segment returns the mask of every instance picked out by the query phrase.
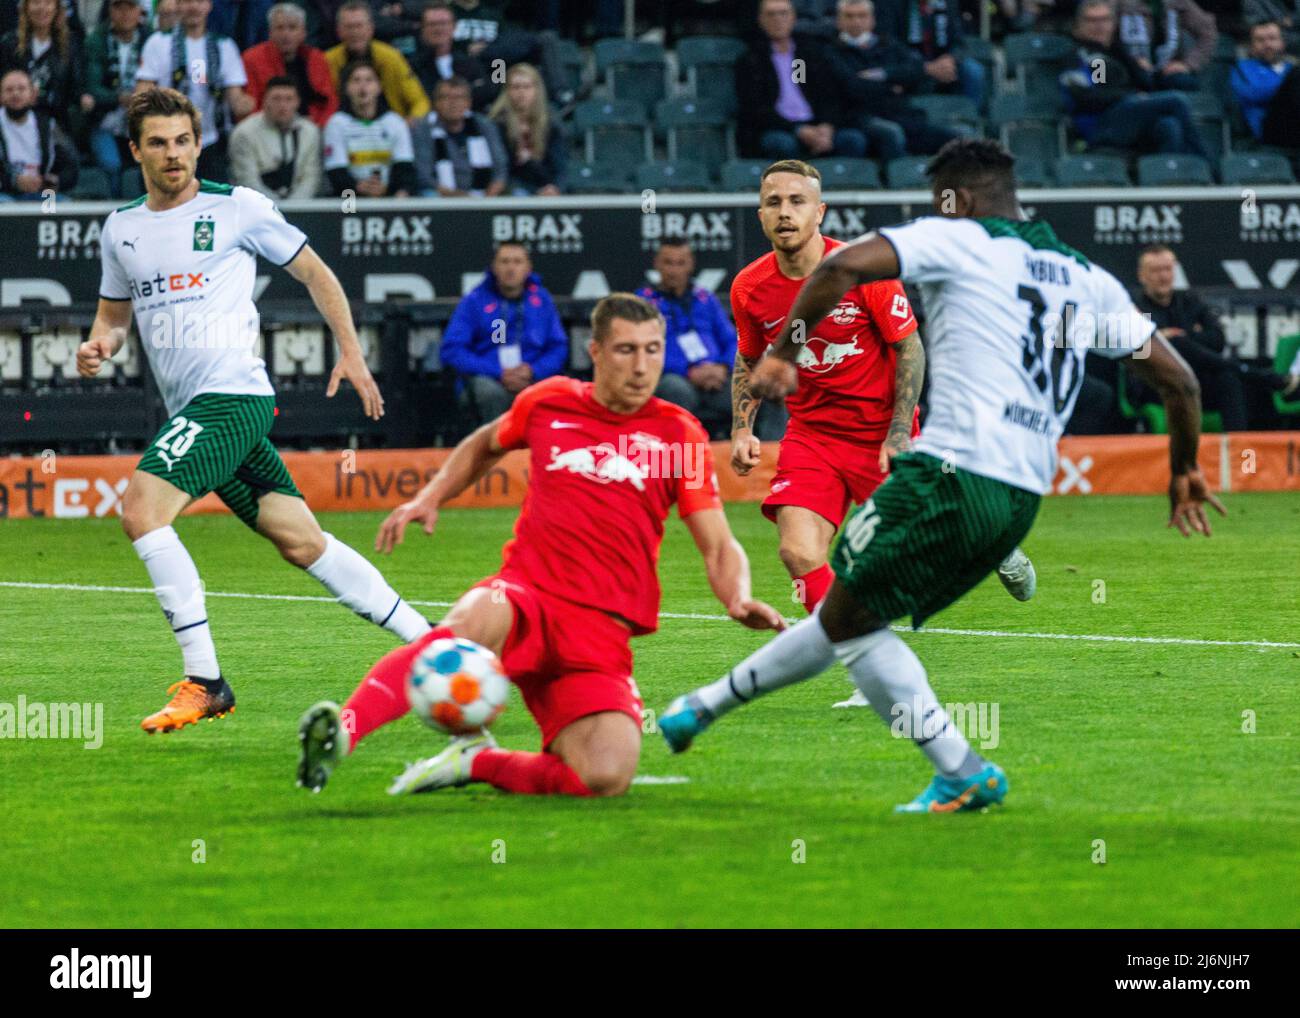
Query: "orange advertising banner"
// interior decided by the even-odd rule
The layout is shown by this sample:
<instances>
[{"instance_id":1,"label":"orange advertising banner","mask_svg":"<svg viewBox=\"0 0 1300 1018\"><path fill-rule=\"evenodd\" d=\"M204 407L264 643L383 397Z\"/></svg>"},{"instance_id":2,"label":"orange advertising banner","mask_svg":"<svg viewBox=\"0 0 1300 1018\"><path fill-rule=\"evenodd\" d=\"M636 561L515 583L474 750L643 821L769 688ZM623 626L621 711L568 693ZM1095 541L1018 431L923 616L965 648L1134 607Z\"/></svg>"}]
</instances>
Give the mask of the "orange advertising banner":
<instances>
[{"instance_id":1,"label":"orange advertising banner","mask_svg":"<svg viewBox=\"0 0 1300 1018\"><path fill-rule=\"evenodd\" d=\"M0 459L0 519L31 517L72 519L116 516L138 456L63 456L50 452L38 457ZM310 505L317 511L384 511L413 496L451 454L449 449L345 450L334 452L285 452L284 460ZM1168 476L1167 439L1163 436L1066 437L1060 444L1060 466L1052 493L1067 495L1164 493ZM1211 485L1218 491L1259 491L1300 490L1300 432L1262 432L1202 436L1199 461ZM528 454L521 451L509 453L484 478L449 505L467 507L513 506L521 503L528 481ZM740 478L729 468L729 443L716 442L713 449L722 496L726 501L757 501L765 496L775 471L777 444L765 444L760 465L748 477ZM185 510L190 513L227 511L215 496L209 495Z\"/></svg>"}]
</instances>

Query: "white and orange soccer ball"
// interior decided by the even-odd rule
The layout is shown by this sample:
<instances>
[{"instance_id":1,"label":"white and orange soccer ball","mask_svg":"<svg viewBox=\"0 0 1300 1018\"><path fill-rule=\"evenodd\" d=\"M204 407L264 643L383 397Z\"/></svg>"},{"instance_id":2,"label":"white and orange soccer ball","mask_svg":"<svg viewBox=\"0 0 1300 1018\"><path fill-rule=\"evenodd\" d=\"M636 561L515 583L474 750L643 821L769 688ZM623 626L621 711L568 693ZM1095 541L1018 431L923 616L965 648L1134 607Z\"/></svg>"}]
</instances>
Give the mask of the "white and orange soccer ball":
<instances>
[{"instance_id":1,"label":"white and orange soccer ball","mask_svg":"<svg viewBox=\"0 0 1300 1018\"><path fill-rule=\"evenodd\" d=\"M454 735L468 734L489 727L505 708L510 685L496 656L489 650L471 640L447 637L431 641L414 661L407 683L408 695L412 711L428 725L442 732Z\"/></svg>"}]
</instances>

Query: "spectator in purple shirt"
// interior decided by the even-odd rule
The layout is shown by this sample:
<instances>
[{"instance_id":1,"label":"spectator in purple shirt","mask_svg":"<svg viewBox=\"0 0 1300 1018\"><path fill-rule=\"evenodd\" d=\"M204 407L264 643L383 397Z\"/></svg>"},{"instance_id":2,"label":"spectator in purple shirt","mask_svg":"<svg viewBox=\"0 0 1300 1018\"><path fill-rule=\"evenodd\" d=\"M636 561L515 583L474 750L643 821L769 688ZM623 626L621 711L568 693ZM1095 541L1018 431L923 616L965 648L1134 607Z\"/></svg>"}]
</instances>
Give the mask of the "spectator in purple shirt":
<instances>
[{"instance_id":1,"label":"spectator in purple shirt","mask_svg":"<svg viewBox=\"0 0 1300 1018\"><path fill-rule=\"evenodd\" d=\"M866 138L858 128L837 126L843 122L843 104L839 83L825 44L810 36L795 33L796 16L791 0L761 0L757 17L761 34L736 64L738 94L747 97L740 107L738 127L742 152L776 160L828 156L861 157L867 152Z\"/></svg>"}]
</instances>

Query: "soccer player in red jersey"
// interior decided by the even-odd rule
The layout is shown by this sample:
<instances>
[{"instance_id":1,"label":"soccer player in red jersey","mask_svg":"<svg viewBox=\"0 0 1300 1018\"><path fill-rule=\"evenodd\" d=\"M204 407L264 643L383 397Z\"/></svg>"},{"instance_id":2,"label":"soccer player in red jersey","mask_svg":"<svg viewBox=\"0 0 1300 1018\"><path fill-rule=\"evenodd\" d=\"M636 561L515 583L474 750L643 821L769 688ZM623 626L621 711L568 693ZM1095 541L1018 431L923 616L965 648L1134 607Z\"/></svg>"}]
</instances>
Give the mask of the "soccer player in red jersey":
<instances>
[{"instance_id":1,"label":"soccer player in red jersey","mask_svg":"<svg viewBox=\"0 0 1300 1018\"><path fill-rule=\"evenodd\" d=\"M487 733L455 739L443 753L410 766L390 787L390 794L420 792L478 781L517 793L609 796L624 793L636 772L641 742L642 704L634 679L630 638L656 630L660 595L656 569L665 518L675 503L703 558L710 586L731 617L751 629L783 629L780 613L751 597L748 561L722 513L707 433L690 413L653 395L663 367L665 322L653 304L630 294L614 294L599 301L592 316L593 383L556 376L521 391L511 409L461 442L438 473L415 499L395 509L379 529L376 548L389 553L413 522L432 535L440 506L477 481L511 448L530 451L530 486L499 572L470 588L433 631L379 660L342 709L327 701L310 708L300 723L299 784L317 791L362 737L409 711L406 683L413 661L430 641L452 635L473 640L497 654L541 730L542 753L501 750Z\"/></svg>"},{"instance_id":2,"label":"soccer player in red jersey","mask_svg":"<svg viewBox=\"0 0 1300 1018\"><path fill-rule=\"evenodd\" d=\"M897 279L853 288L826 319L806 329L798 359L799 388L787 401L789 419L770 493L761 505L763 513L778 524L780 557L795 585L795 596L810 613L822 599L833 579L828 560L829 545L851 502L864 502L887 475L891 456L907 450L917 429L916 406L924 376L925 355L909 301ZM749 375L780 331L803 283L824 257L842 243L819 233L825 211L819 170L799 160L784 160L767 167L761 180L758 215L773 250L742 269L733 282L730 296L739 339L733 379L732 468L747 475L759 461L760 443L751 430L761 401L750 391Z\"/></svg>"},{"instance_id":3,"label":"soccer player in red jersey","mask_svg":"<svg viewBox=\"0 0 1300 1018\"><path fill-rule=\"evenodd\" d=\"M916 407L925 373L925 355L909 300L898 280L882 280L850 289L827 318L815 324L794 323L801 345L797 359L798 387L786 402L791 417L781 446L777 472L761 510L778 525L781 558L795 585L795 596L811 614L834 579L828 560L829 545L851 502L864 503L887 476L892 457L907 450L918 431ZM777 338L803 284L826 255L842 244L819 233L825 211L819 171L800 160L785 160L766 168L760 186L758 218L774 249L742 270L732 284L731 297L739 341L733 379L733 439L731 465L740 475L748 474L759 461L760 445L751 428L761 401L750 388L750 374L770 344ZM1000 579L1017 600L1032 598L1036 579L1029 559L1017 548L999 568ZM857 692L845 705L866 705Z\"/></svg>"}]
</instances>

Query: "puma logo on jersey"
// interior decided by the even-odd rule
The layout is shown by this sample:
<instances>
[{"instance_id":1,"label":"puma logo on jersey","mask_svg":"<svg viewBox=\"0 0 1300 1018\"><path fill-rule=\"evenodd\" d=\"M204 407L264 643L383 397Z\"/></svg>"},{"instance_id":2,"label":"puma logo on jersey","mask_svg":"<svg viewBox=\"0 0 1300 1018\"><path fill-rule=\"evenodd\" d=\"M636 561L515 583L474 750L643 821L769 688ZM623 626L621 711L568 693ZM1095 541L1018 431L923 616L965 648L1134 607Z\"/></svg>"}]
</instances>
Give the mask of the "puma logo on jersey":
<instances>
[{"instance_id":1,"label":"puma logo on jersey","mask_svg":"<svg viewBox=\"0 0 1300 1018\"><path fill-rule=\"evenodd\" d=\"M129 247L134 253L136 250L136 242L141 238L137 237L136 239L132 241L122 240L120 244L124 247Z\"/></svg>"},{"instance_id":2,"label":"puma logo on jersey","mask_svg":"<svg viewBox=\"0 0 1300 1018\"><path fill-rule=\"evenodd\" d=\"M551 449L551 461L546 468L547 472L562 470L589 478L603 484L615 482L630 482L638 491L645 492L645 483L641 469L629 459L615 452L611 445L605 444L562 451L554 445Z\"/></svg>"},{"instance_id":3,"label":"puma logo on jersey","mask_svg":"<svg viewBox=\"0 0 1300 1018\"><path fill-rule=\"evenodd\" d=\"M857 344L855 335L849 343L832 343L815 336L811 338L800 348L795 361L797 367L815 373L824 373L830 371L848 358L865 353Z\"/></svg>"},{"instance_id":4,"label":"puma logo on jersey","mask_svg":"<svg viewBox=\"0 0 1300 1018\"><path fill-rule=\"evenodd\" d=\"M906 319L911 315L911 311L909 303L905 295L901 294L896 294L893 299L890 314L901 319Z\"/></svg>"},{"instance_id":5,"label":"puma logo on jersey","mask_svg":"<svg viewBox=\"0 0 1300 1018\"><path fill-rule=\"evenodd\" d=\"M163 452L160 448L157 450L159 457L165 461L167 465L168 472L171 472L177 460L170 458L167 453Z\"/></svg>"}]
</instances>

